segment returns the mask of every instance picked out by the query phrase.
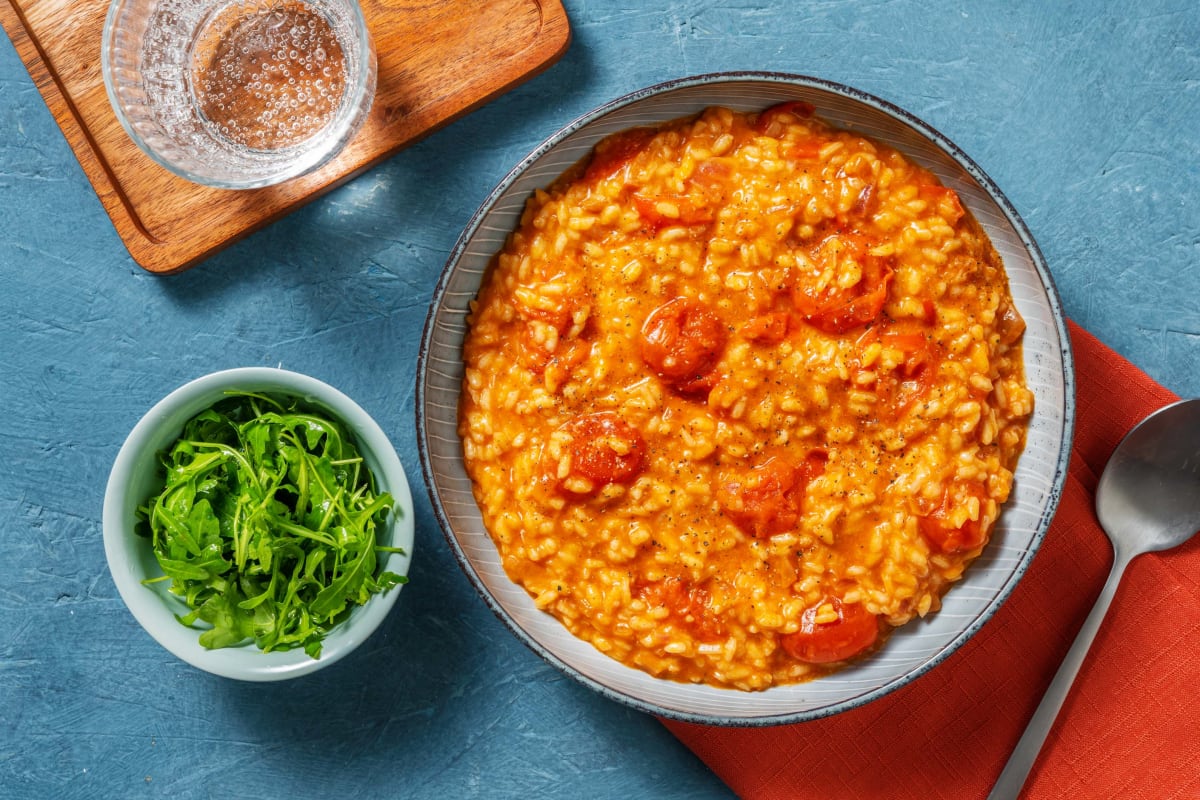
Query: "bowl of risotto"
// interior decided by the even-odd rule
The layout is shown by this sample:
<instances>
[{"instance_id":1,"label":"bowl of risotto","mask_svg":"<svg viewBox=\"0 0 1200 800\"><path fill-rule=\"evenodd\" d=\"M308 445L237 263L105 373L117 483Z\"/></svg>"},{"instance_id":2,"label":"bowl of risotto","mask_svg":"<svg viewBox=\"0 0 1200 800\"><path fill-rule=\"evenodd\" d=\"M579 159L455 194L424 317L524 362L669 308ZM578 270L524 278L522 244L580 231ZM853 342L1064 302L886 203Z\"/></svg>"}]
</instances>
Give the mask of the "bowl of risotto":
<instances>
[{"instance_id":1,"label":"bowl of risotto","mask_svg":"<svg viewBox=\"0 0 1200 800\"><path fill-rule=\"evenodd\" d=\"M418 447L433 509L460 564L489 606L520 640L564 672L617 701L670 718L723 725L777 725L835 714L881 697L932 669L974 634L1012 592L1045 536L1065 480L1073 423L1073 378L1069 339L1051 275L1026 225L993 182L955 144L913 115L855 89L808 77L770 73L725 73L671 81L617 99L568 124L518 164L487 198L460 238L435 290L417 368Z\"/></svg>"}]
</instances>

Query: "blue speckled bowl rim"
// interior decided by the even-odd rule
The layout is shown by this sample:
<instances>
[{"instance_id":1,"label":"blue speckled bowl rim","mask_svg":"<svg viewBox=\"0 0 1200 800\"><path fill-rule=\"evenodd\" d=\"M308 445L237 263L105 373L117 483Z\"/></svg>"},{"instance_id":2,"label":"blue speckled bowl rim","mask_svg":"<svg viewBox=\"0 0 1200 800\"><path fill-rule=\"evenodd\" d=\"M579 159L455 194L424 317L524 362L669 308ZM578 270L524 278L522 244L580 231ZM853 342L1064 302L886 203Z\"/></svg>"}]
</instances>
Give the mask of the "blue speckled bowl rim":
<instances>
[{"instance_id":1,"label":"blue speckled bowl rim","mask_svg":"<svg viewBox=\"0 0 1200 800\"><path fill-rule=\"evenodd\" d=\"M671 80L636 90L582 115L542 142L501 180L471 218L450 253L431 298L418 355L415 406L417 437L421 468L434 514L457 562L488 607L515 636L549 664L603 696L643 712L678 721L718 726L761 727L815 720L857 708L909 684L943 662L990 620L1015 589L1041 546L1060 501L1067 475L1075 427L1075 385L1073 353L1060 295L1042 253L1023 219L997 185L967 154L942 133L909 112L881 98L843 84L804 75L770 71L735 71L703 74ZM428 444L425 414L426 375L435 320L455 268L481 224L505 191L532 165L563 140L595 120L648 97L695 86L739 81L757 81L822 90L871 106L904 123L946 153L965 170L1002 210L1023 244L1044 286L1059 342L1063 367L1064 397L1061 446L1047 498L1034 535L1007 582L988 605L960 634L916 669L869 692L815 710L769 716L729 718L663 708L615 690L583 674L557 657L519 626L488 591L454 535L437 488Z\"/></svg>"}]
</instances>

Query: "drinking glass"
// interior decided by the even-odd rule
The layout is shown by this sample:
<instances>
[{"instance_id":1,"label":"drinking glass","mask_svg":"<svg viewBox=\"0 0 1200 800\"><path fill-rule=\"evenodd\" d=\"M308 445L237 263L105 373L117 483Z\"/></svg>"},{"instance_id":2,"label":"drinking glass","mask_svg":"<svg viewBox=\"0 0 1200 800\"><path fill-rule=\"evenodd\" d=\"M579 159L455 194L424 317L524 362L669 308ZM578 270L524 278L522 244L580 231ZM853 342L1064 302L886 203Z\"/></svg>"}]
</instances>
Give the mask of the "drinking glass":
<instances>
[{"instance_id":1,"label":"drinking glass","mask_svg":"<svg viewBox=\"0 0 1200 800\"><path fill-rule=\"evenodd\" d=\"M159 164L187 179L210 186L243 190L270 185L316 170L337 154L361 127L375 95L377 62L374 46L361 9L355 0L112 0L103 31L101 64L106 91L119 121L137 145Z\"/></svg>"}]
</instances>

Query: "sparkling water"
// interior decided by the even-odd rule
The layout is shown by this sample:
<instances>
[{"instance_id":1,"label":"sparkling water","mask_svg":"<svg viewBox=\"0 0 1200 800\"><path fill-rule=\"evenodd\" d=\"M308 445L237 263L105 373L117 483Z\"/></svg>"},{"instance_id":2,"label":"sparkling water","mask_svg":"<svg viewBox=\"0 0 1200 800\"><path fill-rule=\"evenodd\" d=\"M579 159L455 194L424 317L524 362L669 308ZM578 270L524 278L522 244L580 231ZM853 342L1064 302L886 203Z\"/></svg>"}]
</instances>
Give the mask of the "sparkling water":
<instances>
[{"instance_id":1,"label":"sparkling water","mask_svg":"<svg viewBox=\"0 0 1200 800\"><path fill-rule=\"evenodd\" d=\"M355 6L346 0L239 0L217 5L208 0L156 0L145 18L145 30L140 41L138 87L118 93L128 124L153 156L187 177L215 177L212 182L275 182L268 178L281 172L298 173L319 165L354 133L374 94L375 61Z\"/></svg>"},{"instance_id":2,"label":"sparkling water","mask_svg":"<svg viewBox=\"0 0 1200 800\"><path fill-rule=\"evenodd\" d=\"M345 90L345 54L328 20L299 2L286 2L245 15L239 8L227 7L200 32L191 58L191 88L194 99L204 119L220 136L234 144L256 150L272 150L294 146L320 133L335 117Z\"/></svg>"}]
</instances>

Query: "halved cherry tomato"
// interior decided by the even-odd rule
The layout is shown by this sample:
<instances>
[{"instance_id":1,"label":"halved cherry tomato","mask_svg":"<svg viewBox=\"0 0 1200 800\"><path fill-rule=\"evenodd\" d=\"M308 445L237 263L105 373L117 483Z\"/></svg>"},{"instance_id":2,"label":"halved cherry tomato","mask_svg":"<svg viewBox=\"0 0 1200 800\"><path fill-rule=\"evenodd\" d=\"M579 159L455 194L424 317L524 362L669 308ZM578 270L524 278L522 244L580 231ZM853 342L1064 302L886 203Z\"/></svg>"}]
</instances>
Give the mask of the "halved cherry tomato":
<instances>
[{"instance_id":1,"label":"halved cherry tomato","mask_svg":"<svg viewBox=\"0 0 1200 800\"><path fill-rule=\"evenodd\" d=\"M797 119L810 118L815 112L815 107L810 103L803 101L785 101L763 110L755 122L754 129L761 134L767 132L772 123L787 116Z\"/></svg>"},{"instance_id":2,"label":"halved cherry tomato","mask_svg":"<svg viewBox=\"0 0 1200 800\"><path fill-rule=\"evenodd\" d=\"M938 184L925 184L918 187L918 196L933 204L952 227L964 216L965 211L955 190Z\"/></svg>"},{"instance_id":3,"label":"halved cherry tomato","mask_svg":"<svg viewBox=\"0 0 1200 800\"><path fill-rule=\"evenodd\" d=\"M986 542L985 532L980 521L969 519L960 527L954 527L949 519L950 513L954 506L955 498L954 487L947 487L943 495L940 505L928 514L918 517L918 526L921 533L931 544L944 553L954 553L972 551ZM967 482L958 485L960 502L964 502L972 496L983 502L988 496L982 484L975 482Z\"/></svg>"},{"instance_id":4,"label":"halved cherry tomato","mask_svg":"<svg viewBox=\"0 0 1200 800\"><path fill-rule=\"evenodd\" d=\"M845 603L838 597L825 597L820 603L805 610L801 615L799 631L782 636L780 642L785 651L794 658L807 663L822 664L844 661L867 650L877 641L879 634L879 622L877 617L869 612L859 603ZM836 620L828 622L817 622L818 613L823 605L831 605L837 616Z\"/></svg>"},{"instance_id":5,"label":"halved cherry tomato","mask_svg":"<svg viewBox=\"0 0 1200 800\"><path fill-rule=\"evenodd\" d=\"M613 412L603 411L575 417L560 428L571 436L570 447L571 462L570 471L563 481L573 476L584 478L591 482L596 490L609 483L629 483L639 475L644 465L646 445L639 432Z\"/></svg>"},{"instance_id":6,"label":"halved cherry tomato","mask_svg":"<svg viewBox=\"0 0 1200 800\"><path fill-rule=\"evenodd\" d=\"M744 473L721 476L714 495L725 514L747 533L757 538L767 538L793 529L799 520L807 487L817 477L823 473L828 457L823 449L814 449L799 463L788 456L772 456Z\"/></svg>"},{"instance_id":7,"label":"halved cherry tomato","mask_svg":"<svg viewBox=\"0 0 1200 800\"><path fill-rule=\"evenodd\" d=\"M892 268L888 260L871 254L871 243L864 235L851 232L839 232L826 237L812 250L812 257L817 269L812 275L800 275L792 291L793 303L804 319L818 329L831 334L841 334L870 323L879 317L887 298L892 276ZM821 288L815 280L829 269L839 273L847 261L853 261L861 273L861 279L852 286L843 289L832 283Z\"/></svg>"},{"instance_id":8,"label":"halved cherry tomato","mask_svg":"<svg viewBox=\"0 0 1200 800\"><path fill-rule=\"evenodd\" d=\"M711 600L709 591L704 587L677 577L670 577L655 581L636 580L631 590L634 596L643 600L651 607L666 607L672 620L693 630L700 638L709 640L724 637L726 630L720 619L713 614L710 604Z\"/></svg>"},{"instance_id":9,"label":"halved cherry tomato","mask_svg":"<svg viewBox=\"0 0 1200 800\"><path fill-rule=\"evenodd\" d=\"M632 161L646 146L653 138L655 134L654 130L647 128L636 128L620 132L608 137L597 144L591 160L584 172L584 180L595 181L610 178Z\"/></svg>"},{"instance_id":10,"label":"halved cherry tomato","mask_svg":"<svg viewBox=\"0 0 1200 800\"><path fill-rule=\"evenodd\" d=\"M641 355L646 364L662 378L681 392L688 393L709 390L716 382L714 367L720 358L726 342L726 330L719 318L700 301L686 298L676 298L656 308L647 318L641 331Z\"/></svg>"}]
</instances>

